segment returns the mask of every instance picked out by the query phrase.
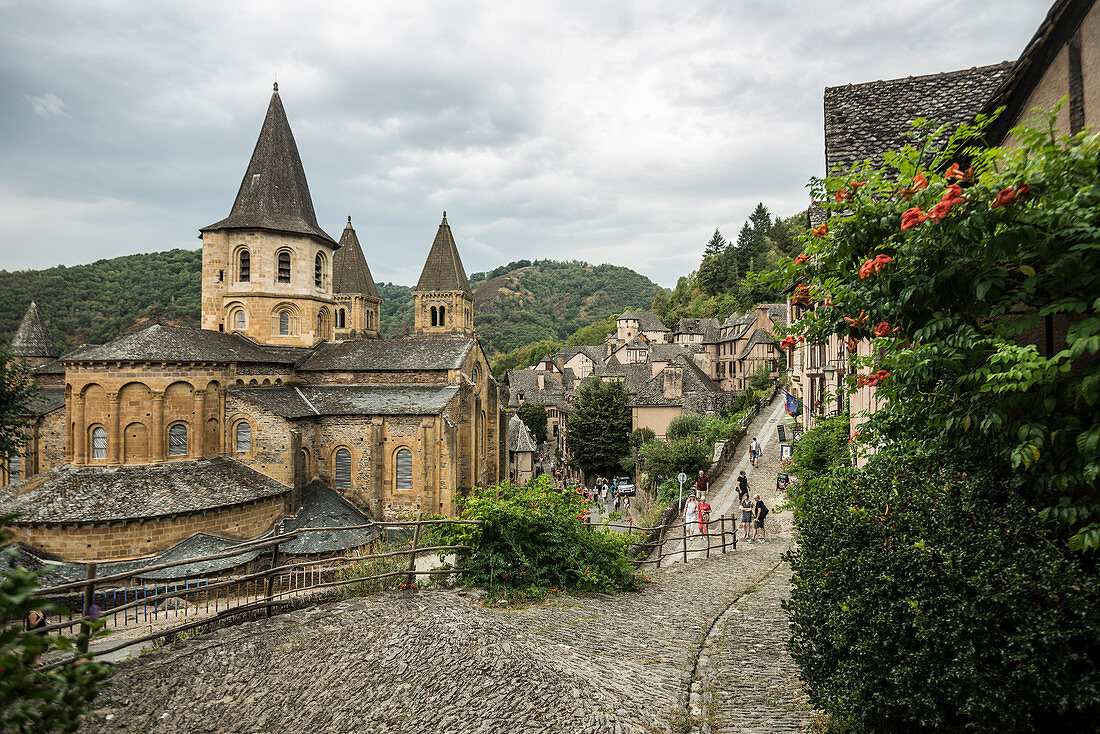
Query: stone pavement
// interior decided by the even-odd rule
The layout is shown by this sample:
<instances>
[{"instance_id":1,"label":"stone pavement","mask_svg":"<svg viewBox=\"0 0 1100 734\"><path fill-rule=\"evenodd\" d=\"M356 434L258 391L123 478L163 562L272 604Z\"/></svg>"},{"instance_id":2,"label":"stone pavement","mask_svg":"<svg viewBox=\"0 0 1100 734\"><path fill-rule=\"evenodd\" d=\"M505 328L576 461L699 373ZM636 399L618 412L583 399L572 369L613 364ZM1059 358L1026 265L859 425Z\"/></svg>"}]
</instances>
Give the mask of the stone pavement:
<instances>
[{"instance_id":1,"label":"stone pavement","mask_svg":"<svg viewBox=\"0 0 1100 734\"><path fill-rule=\"evenodd\" d=\"M791 541L790 513L773 507L767 543L741 543L737 551L646 572L653 581L638 592L614 596L559 596L547 603L516 609L486 607L471 594L444 590L396 591L343 601L223 629L120 664L96 706L97 719L86 720L83 731L202 732L574 732L798 731L810 720L785 647L788 626L778 601L786 592L786 571L779 558Z\"/></svg>"}]
</instances>

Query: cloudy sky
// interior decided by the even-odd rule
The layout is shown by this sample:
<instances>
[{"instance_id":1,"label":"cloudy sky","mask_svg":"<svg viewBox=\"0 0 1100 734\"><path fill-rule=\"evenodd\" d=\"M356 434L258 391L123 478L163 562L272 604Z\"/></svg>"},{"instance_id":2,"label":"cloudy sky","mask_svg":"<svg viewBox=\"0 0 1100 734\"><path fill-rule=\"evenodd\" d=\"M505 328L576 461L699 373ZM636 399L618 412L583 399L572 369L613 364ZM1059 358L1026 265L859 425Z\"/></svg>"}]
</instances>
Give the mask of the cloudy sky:
<instances>
[{"instance_id":1,"label":"cloudy sky","mask_svg":"<svg viewBox=\"0 0 1100 734\"><path fill-rule=\"evenodd\" d=\"M376 279L413 285L445 208L469 273L523 258L579 259L630 266L667 286L694 267L714 227L734 236L758 200L785 217L805 206L807 178L823 173L822 90L826 86L967 68L1017 58L1049 8L1048 0L929 0L593 2L455 2L95 1L0 0L0 270L79 264L130 253L198 247L197 229L227 216L261 125L275 77L298 144L321 226L336 238L351 214Z\"/></svg>"}]
</instances>

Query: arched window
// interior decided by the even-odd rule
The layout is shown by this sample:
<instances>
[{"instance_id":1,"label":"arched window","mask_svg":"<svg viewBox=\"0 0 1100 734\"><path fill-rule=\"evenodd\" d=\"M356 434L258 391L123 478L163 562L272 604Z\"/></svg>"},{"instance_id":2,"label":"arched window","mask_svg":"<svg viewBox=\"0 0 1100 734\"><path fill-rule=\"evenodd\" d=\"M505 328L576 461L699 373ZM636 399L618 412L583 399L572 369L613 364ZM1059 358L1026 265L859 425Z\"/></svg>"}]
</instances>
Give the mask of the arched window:
<instances>
[{"instance_id":1,"label":"arched window","mask_svg":"<svg viewBox=\"0 0 1100 734\"><path fill-rule=\"evenodd\" d=\"M341 448L336 451L335 457L334 478L335 489L340 489L347 490L351 488L351 456L350 451L344 448Z\"/></svg>"},{"instance_id":2,"label":"arched window","mask_svg":"<svg viewBox=\"0 0 1100 734\"><path fill-rule=\"evenodd\" d=\"M92 459L107 459L107 434L105 429L101 426L95 426L92 431Z\"/></svg>"},{"instance_id":3,"label":"arched window","mask_svg":"<svg viewBox=\"0 0 1100 734\"><path fill-rule=\"evenodd\" d=\"M366 329L373 329L373 318L374 314L373 310L369 309L366 312Z\"/></svg>"},{"instance_id":4,"label":"arched window","mask_svg":"<svg viewBox=\"0 0 1100 734\"><path fill-rule=\"evenodd\" d=\"M282 283L290 283L291 279L291 256L289 251L283 250L277 253L277 282Z\"/></svg>"},{"instance_id":5,"label":"arched window","mask_svg":"<svg viewBox=\"0 0 1100 734\"><path fill-rule=\"evenodd\" d=\"M446 306L439 306L439 326L446 326Z\"/></svg>"},{"instance_id":6,"label":"arched window","mask_svg":"<svg viewBox=\"0 0 1100 734\"><path fill-rule=\"evenodd\" d=\"M237 452L247 452L251 451L251 445L252 433L250 424L243 420L236 424L235 431L235 444Z\"/></svg>"},{"instance_id":7,"label":"arched window","mask_svg":"<svg viewBox=\"0 0 1100 734\"><path fill-rule=\"evenodd\" d=\"M240 250L239 257L238 280L240 282L250 282L250 252L246 249Z\"/></svg>"},{"instance_id":8,"label":"arched window","mask_svg":"<svg viewBox=\"0 0 1100 734\"><path fill-rule=\"evenodd\" d=\"M336 311L335 318L335 328L345 328L345 309L341 308Z\"/></svg>"},{"instance_id":9,"label":"arched window","mask_svg":"<svg viewBox=\"0 0 1100 734\"><path fill-rule=\"evenodd\" d=\"M315 287L322 288L324 279L324 258L322 254L318 253L315 259L315 272L314 276L315 280Z\"/></svg>"},{"instance_id":10,"label":"arched window","mask_svg":"<svg viewBox=\"0 0 1100 734\"><path fill-rule=\"evenodd\" d=\"M399 491L412 489L412 454L410 450L406 448L402 448L397 451L395 458L395 490Z\"/></svg>"},{"instance_id":11,"label":"arched window","mask_svg":"<svg viewBox=\"0 0 1100 734\"><path fill-rule=\"evenodd\" d=\"M236 310L233 315L233 320L234 328L238 330L242 330L246 329L247 323L245 312L242 310Z\"/></svg>"},{"instance_id":12,"label":"arched window","mask_svg":"<svg viewBox=\"0 0 1100 734\"><path fill-rule=\"evenodd\" d=\"M319 311L317 317L317 326L316 335L321 338L325 338L327 329L326 328L326 315L324 311Z\"/></svg>"},{"instance_id":13,"label":"arched window","mask_svg":"<svg viewBox=\"0 0 1100 734\"><path fill-rule=\"evenodd\" d=\"M438 321L437 308L433 306L430 308L431 314L431 326L438 326Z\"/></svg>"},{"instance_id":14,"label":"arched window","mask_svg":"<svg viewBox=\"0 0 1100 734\"><path fill-rule=\"evenodd\" d=\"M279 336L288 336L290 333L290 315L288 311L284 311L279 314Z\"/></svg>"},{"instance_id":15,"label":"arched window","mask_svg":"<svg viewBox=\"0 0 1100 734\"><path fill-rule=\"evenodd\" d=\"M8 475L9 483L19 482L22 478L21 457L17 452L9 457L8 462Z\"/></svg>"},{"instance_id":16,"label":"arched window","mask_svg":"<svg viewBox=\"0 0 1100 734\"><path fill-rule=\"evenodd\" d=\"M188 452L188 443L187 428L186 424L181 423L177 423L169 426L168 437L168 456L186 456Z\"/></svg>"}]
</instances>

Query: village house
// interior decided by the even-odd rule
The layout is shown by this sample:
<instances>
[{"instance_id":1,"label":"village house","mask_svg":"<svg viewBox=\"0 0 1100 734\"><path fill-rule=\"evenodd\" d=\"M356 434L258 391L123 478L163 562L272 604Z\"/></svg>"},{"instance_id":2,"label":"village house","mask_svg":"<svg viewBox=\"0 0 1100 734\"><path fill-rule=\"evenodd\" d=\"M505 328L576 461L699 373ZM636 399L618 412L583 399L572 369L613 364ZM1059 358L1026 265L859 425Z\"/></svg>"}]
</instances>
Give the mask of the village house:
<instances>
[{"instance_id":1,"label":"village house","mask_svg":"<svg viewBox=\"0 0 1100 734\"><path fill-rule=\"evenodd\" d=\"M1052 109L1065 97L1056 119L1057 132L1073 135L1100 122L1100 12L1095 9L1093 0L1057 0L1017 61L938 74L825 88L825 170L844 170L864 160L881 165L884 153L904 146L911 122L920 117L955 126L972 120L979 114L990 115L1004 108L985 134L989 145L1013 145L1009 130L1027 121L1035 108ZM816 417L850 411L855 427L876 409L876 387L863 387L848 397L840 384L851 371L845 347L834 335L824 344L800 344L792 351L790 369L794 394L802 400L802 427L813 427ZM1064 343L1067 321L1050 315L1025 338L1049 357ZM816 227L825 220L821 209L810 206L809 224ZM789 319L792 324L806 314L804 308L789 302ZM871 345L865 340L858 343L856 354L870 357Z\"/></svg>"},{"instance_id":2,"label":"village house","mask_svg":"<svg viewBox=\"0 0 1100 734\"><path fill-rule=\"evenodd\" d=\"M276 87L252 157L228 217L202 229L201 329L152 322L105 345L85 345L57 359L36 306L32 304L10 346L34 368L40 391L26 449L4 467L0 512L22 514L11 526L20 543L69 559L96 560L151 555L200 532L238 539L259 536L302 508L302 488L319 481L375 519L416 510L452 515L456 499L470 488L499 481L506 471L507 449L503 397L474 332L472 295L445 212L413 292L414 322L411 336L396 340L380 339L380 299L350 218L338 243L318 225L300 157Z\"/></svg>"}]
</instances>

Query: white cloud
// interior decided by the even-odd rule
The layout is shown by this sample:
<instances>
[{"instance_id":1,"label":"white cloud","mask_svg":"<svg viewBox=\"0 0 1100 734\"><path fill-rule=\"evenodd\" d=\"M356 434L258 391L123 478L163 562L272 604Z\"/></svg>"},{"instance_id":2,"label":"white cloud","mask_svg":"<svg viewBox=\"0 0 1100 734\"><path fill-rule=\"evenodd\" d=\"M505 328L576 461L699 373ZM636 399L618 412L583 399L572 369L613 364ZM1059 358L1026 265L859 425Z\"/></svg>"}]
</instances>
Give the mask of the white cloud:
<instances>
[{"instance_id":1,"label":"white cloud","mask_svg":"<svg viewBox=\"0 0 1100 734\"><path fill-rule=\"evenodd\" d=\"M65 104L63 100L55 94L47 92L40 97L27 97L31 104L35 113L44 118L69 117L68 113L64 111Z\"/></svg>"}]
</instances>

